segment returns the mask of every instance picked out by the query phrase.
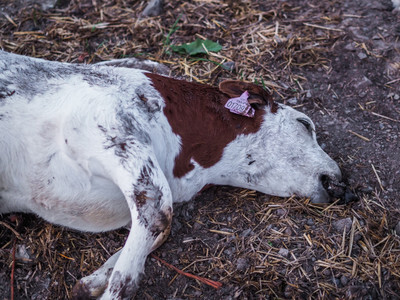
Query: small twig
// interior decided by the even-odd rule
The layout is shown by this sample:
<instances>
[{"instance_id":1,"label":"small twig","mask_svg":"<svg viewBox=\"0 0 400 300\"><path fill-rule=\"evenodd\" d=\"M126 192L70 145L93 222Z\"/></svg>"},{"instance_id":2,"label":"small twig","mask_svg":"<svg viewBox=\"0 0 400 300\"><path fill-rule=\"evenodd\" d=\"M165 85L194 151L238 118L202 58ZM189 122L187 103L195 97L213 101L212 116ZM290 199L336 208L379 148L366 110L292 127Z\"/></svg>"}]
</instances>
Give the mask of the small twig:
<instances>
[{"instance_id":1,"label":"small twig","mask_svg":"<svg viewBox=\"0 0 400 300\"><path fill-rule=\"evenodd\" d=\"M370 111L370 113L376 116L392 121L396 122L400 122L400 121L386 116Z\"/></svg>"},{"instance_id":2,"label":"small twig","mask_svg":"<svg viewBox=\"0 0 400 300\"><path fill-rule=\"evenodd\" d=\"M371 166L376 177L382 191L385 191L382 185L381 179L380 178L373 164L371 164Z\"/></svg>"},{"instance_id":3,"label":"small twig","mask_svg":"<svg viewBox=\"0 0 400 300\"><path fill-rule=\"evenodd\" d=\"M378 261L377 269L378 281L379 287L381 290L382 286L382 279L381 264L379 260Z\"/></svg>"},{"instance_id":4,"label":"small twig","mask_svg":"<svg viewBox=\"0 0 400 300\"><path fill-rule=\"evenodd\" d=\"M12 19L8 14L4 13L3 14L8 21L16 27L18 27L18 26Z\"/></svg>"},{"instance_id":5,"label":"small twig","mask_svg":"<svg viewBox=\"0 0 400 300\"><path fill-rule=\"evenodd\" d=\"M111 256L110 252L107 250L101 242L100 239L96 239L96 240L106 253L110 256Z\"/></svg>"},{"instance_id":6,"label":"small twig","mask_svg":"<svg viewBox=\"0 0 400 300\"><path fill-rule=\"evenodd\" d=\"M358 137L364 140L365 141L369 142L370 140L370 139L363 136L362 135L355 132L351 130L348 130L349 132Z\"/></svg>"},{"instance_id":7,"label":"small twig","mask_svg":"<svg viewBox=\"0 0 400 300\"><path fill-rule=\"evenodd\" d=\"M306 23L302 23L305 25L311 27L313 27L321 29L335 31L342 32L344 31L340 29L332 28L328 27L314 24Z\"/></svg>"},{"instance_id":8,"label":"small twig","mask_svg":"<svg viewBox=\"0 0 400 300\"><path fill-rule=\"evenodd\" d=\"M400 78L396 78L398 79L395 79L384 84L386 85L394 83L398 81L400 81Z\"/></svg>"},{"instance_id":9,"label":"small twig","mask_svg":"<svg viewBox=\"0 0 400 300\"><path fill-rule=\"evenodd\" d=\"M67 256L63 254L59 253L57 254L64 258L74 261L75 261L75 259Z\"/></svg>"},{"instance_id":10,"label":"small twig","mask_svg":"<svg viewBox=\"0 0 400 300\"><path fill-rule=\"evenodd\" d=\"M358 18L363 18L363 16L350 14L343 14L343 17Z\"/></svg>"},{"instance_id":11,"label":"small twig","mask_svg":"<svg viewBox=\"0 0 400 300\"><path fill-rule=\"evenodd\" d=\"M222 283L214 281L191 274L183 271L168 263L163 260L154 254L152 252L151 256L165 265L171 269L175 270L177 272L182 275L195 279L199 281L215 288L216 289L220 289L218 288L222 287Z\"/></svg>"},{"instance_id":12,"label":"small twig","mask_svg":"<svg viewBox=\"0 0 400 300\"><path fill-rule=\"evenodd\" d=\"M14 300L14 278L15 264L16 260L15 256L16 250L16 238L14 238L12 253L12 262L10 286L11 292L10 290L11 296L11 300Z\"/></svg>"},{"instance_id":13,"label":"small twig","mask_svg":"<svg viewBox=\"0 0 400 300\"><path fill-rule=\"evenodd\" d=\"M306 240L310 246L314 246L313 245L311 238L309 234L304 233L303 236Z\"/></svg>"},{"instance_id":14,"label":"small twig","mask_svg":"<svg viewBox=\"0 0 400 300\"><path fill-rule=\"evenodd\" d=\"M13 32L14 35L41 35L45 34L41 31L21 31L17 32Z\"/></svg>"},{"instance_id":15,"label":"small twig","mask_svg":"<svg viewBox=\"0 0 400 300\"><path fill-rule=\"evenodd\" d=\"M352 225L350 235L349 243L348 256L351 257L352 250L354 242L354 238L356 223L356 217L353 217Z\"/></svg>"},{"instance_id":16,"label":"small twig","mask_svg":"<svg viewBox=\"0 0 400 300\"><path fill-rule=\"evenodd\" d=\"M2 225L10 230L14 233L15 237L19 239L20 240L22 240L22 238L18 232L16 230L6 223L2 221L0 221L0 225Z\"/></svg>"},{"instance_id":17,"label":"small twig","mask_svg":"<svg viewBox=\"0 0 400 300\"><path fill-rule=\"evenodd\" d=\"M223 231L219 230L210 229L209 231L213 233L215 233L225 235L234 235L234 233L230 232Z\"/></svg>"}]
</instances>

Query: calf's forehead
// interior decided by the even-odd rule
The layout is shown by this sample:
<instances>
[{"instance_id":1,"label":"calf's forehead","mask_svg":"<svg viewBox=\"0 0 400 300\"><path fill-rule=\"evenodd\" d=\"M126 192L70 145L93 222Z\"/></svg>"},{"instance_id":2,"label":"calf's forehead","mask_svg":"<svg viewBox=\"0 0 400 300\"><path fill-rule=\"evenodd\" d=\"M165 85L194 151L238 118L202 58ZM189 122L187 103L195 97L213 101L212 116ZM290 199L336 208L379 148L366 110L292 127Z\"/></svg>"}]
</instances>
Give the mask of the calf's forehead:
<instances>
[{"instance_id":1,"label":"calf's forehead","mask_svg":"<svg viewBox=\"0 0 400 300\"><path fill-rule=\"evenodd\" d=\"M311 129L315 130L315 126L313 121L305 114L289 106L283 104L279 104L279 108L276 114L265 114L266 117L264 121L264 127L271 127L271 128L275 127L291 132L298 134L299 120L300 119L308 121L311 125Z\"/></svg>"},{"instance_id":2,"label":"calf's forehead","mask_svg":"<svg viewBox=\"0 0 400 300\"><path fill-rule=\"evenodd\" d=\"M303 149L309 144L310 148L314 148L318 145L316 139L314 123L312 121L308 116L286 105L280 104L279 108L275 114L268 113L268 111L265 113L264 120L260 129L255 138L258 142L250 145L253 149L260 148L259 152L266 151L275 151L281 152L294 151L301 146ZM311 124L311 129L307 130L297 119L305 120Z\"/></svg>"}]
</instances>

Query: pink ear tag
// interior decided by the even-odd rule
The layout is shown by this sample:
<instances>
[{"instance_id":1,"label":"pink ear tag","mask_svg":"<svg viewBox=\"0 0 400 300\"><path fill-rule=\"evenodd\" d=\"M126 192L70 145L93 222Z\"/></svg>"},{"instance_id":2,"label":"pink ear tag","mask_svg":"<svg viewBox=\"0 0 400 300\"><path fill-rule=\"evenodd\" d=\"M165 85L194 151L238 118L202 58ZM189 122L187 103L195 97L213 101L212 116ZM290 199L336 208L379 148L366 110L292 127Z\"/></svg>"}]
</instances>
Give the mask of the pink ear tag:
<instances>
[{"instance_id":1,"label":"pink ear tag","mask_svg":"<svg viewBox=\"0 0 400 300\"><path fill-rule=\"evenodd\" d=\"M252 108L248 101L249 94L246 90L240 97L234 98L229 99L225 105L225 108L229 108L230 112L248 117L254 117L255 112L254 108Z\"/></svg>"}]
</instances>

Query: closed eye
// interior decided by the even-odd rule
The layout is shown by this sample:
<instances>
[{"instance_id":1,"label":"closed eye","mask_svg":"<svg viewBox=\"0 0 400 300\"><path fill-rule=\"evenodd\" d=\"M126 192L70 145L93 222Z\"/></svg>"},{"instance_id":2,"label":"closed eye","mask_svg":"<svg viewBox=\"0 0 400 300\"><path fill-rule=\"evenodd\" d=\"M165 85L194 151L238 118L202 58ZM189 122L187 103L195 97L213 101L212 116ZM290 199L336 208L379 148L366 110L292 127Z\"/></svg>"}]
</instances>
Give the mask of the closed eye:
<instances>
[{"instance_id":1,"label":"closed eye","mask_svg":"<svg viewBox=\"0 0 400 300\"><path fill-rule=\"evenodd\" d=\"M305 126L306 130L307 129L311 134L313 130L311 123L306 119L302 118L297 118L296 120Z\"/></svg>"}]
</instances>

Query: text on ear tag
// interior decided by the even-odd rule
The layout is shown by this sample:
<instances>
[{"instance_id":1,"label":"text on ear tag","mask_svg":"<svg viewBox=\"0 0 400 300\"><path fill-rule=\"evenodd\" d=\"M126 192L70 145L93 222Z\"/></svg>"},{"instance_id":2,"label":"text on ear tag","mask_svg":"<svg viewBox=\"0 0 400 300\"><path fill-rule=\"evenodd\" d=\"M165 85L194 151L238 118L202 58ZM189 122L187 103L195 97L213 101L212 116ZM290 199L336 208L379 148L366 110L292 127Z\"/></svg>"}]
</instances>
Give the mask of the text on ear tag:
<instances>
[{"instance_id":1,"label":"text on ear tag","mask_svg":"<svg viewBox=\"0 0 400 300\"><path fill-rule=\"evenodd\" d=\"M234 98L229 99L225 105L225 108L229 108L230 112L248 117L254 117L255 112L254 108L252 108L248 101L249 94L246 90L240 97Z\"/></svg>"}]
</instances>

